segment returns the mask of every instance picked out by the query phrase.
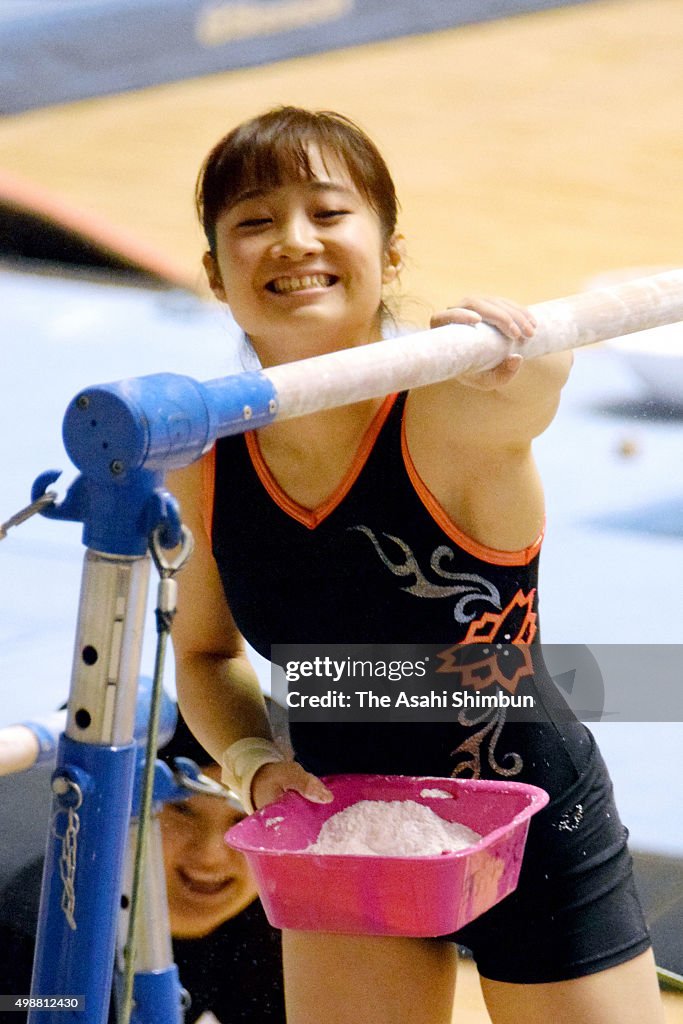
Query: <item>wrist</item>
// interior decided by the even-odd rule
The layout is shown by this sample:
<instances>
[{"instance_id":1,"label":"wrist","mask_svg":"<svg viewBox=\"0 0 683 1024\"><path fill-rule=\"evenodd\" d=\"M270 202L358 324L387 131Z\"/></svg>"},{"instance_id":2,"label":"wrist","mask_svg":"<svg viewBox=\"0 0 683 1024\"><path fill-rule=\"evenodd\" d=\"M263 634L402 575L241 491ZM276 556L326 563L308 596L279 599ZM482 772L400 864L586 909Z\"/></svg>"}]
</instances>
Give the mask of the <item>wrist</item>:
<instances>
[{"instance_id":1,"label":"wrist","mask_svg":"<svg viewBox=\"0 0 683 1024\"><path fill-rule=\"evenodd\" d=\"M284 756L272 740L261 737L246 737L237 741L227 748L221 757L222 780L237 796L248 815L254 811L251 793L252 783L256 773L263 765L284 761Z\"/></svg>"}]
</instances>

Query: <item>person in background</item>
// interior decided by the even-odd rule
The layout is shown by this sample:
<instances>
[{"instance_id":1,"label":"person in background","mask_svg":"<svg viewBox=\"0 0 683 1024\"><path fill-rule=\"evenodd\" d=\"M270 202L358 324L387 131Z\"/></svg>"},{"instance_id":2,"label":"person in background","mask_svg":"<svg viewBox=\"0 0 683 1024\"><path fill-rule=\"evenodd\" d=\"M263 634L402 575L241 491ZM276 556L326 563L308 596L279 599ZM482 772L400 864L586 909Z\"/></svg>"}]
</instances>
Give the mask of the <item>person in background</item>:
<instances>
[{"instance_id":1,"label":"person in background","mask_svg":"<svg viewBox=\"0 0 683 1024\"><path fill-rule=\"evenodd\" d=\"M244 857L225 843L225 832L245 816L226 801L211 795L194 795L186 800L165 804L160 812L164 863L174 959L178 967L181 983L192 1000L185 1017L186 1024L285 1024L280 933L268 924ZM42 872L42 858L27 865L13 878L0 895L0 991L4 994L29 994ZM174 757L190 757L213 781L220 781L220 769L193 736L180 716L173 738L157 755L172 767ZM27 1017L19 1011L6 1017L11 1024L18 1024ZM109 1020L116 1021L113 1006Z\"/></svg>"}]
</instances>

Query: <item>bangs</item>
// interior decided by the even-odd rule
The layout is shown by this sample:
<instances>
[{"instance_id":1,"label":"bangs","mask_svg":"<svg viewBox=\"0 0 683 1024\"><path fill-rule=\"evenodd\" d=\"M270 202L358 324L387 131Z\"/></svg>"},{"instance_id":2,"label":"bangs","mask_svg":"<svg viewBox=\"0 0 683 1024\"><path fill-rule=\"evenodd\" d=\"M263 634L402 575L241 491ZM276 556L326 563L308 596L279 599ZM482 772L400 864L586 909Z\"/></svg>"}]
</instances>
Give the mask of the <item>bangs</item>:
<instances>
[{"instance_id":1,"label":"bangs","mask_svg":"<svg viewBox=\"0 0 683 1024\"><path fill-rule=\"evenodd\" d=\"M258 138L254 143L239 147L223 170L224 178L224 210L237 203L245 193L255 190L270 190L301 181L311 181L315 178L309 155L312 148L320 148L323 165L327 171L322 148L317 140L287 133L280 133L269 139Z\"/></svg>"}]
</instances>

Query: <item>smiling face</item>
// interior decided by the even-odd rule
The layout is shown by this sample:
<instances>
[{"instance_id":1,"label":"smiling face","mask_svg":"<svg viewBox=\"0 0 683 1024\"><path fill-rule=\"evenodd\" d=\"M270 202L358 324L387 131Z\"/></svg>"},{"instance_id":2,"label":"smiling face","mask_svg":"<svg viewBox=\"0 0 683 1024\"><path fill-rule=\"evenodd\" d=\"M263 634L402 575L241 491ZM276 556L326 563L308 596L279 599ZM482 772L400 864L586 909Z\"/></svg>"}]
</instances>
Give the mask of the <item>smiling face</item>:
<instances>
[{"instance_id":1,"label":"smiling face","mask_svg":"<svg viewBox=\"0 0 683 1024\"><path fill-rule=\"evenodd\" d=\"M206 253L205 266L214 294L229 304L232 314L249 337L264 366L379 339L381 332L380 310L383 286L396 277L401 259L397 240L393 237L386 242L380 218L364 196L359 193L344 163L313 148L308 154L311 177L300 177L275 187L246 189L217 219L215 229L215 253Z\"/></svg>"},{"instance_id":2,"label":"smiling face","mask_svg":"<svg viewBox=\"0 0 683 1024\"><path fill-rule=\"evenodd\" d=\"M226 831L244 817L225 801L212 796L196 795L183 802L166 804L160 813L164 862L171 931L175 938L197 938L205 935L246 908L256 896L256 889L243 856L226 845L224 838ZM210 766L202 772L220 782L220 769L216 766Z\"/></svg>"}]
</instances>

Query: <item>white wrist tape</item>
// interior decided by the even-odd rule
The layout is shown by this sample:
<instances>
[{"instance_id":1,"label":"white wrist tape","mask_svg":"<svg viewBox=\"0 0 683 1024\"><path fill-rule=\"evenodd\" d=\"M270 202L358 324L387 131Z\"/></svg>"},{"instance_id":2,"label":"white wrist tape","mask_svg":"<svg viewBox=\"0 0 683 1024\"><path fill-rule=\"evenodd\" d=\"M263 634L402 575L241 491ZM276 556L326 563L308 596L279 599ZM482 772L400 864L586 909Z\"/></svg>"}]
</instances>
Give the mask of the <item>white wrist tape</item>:
<instances>
[{"instance_id":1,"label":"white wrist tape","mask_svg":"<svg viewBox=\"0 0 683 1024\"><path fill-rule=\"evenodd\" d=\"M249 814L255 810L251 797L251 787L254 776L261 766L271 763L276 763L286 760L274 741L260 737L247 737L237 741L225 750L221 758L222 772L222 782L230 788L239 798L245 810Z\"/></svg>"}]
</instances>

